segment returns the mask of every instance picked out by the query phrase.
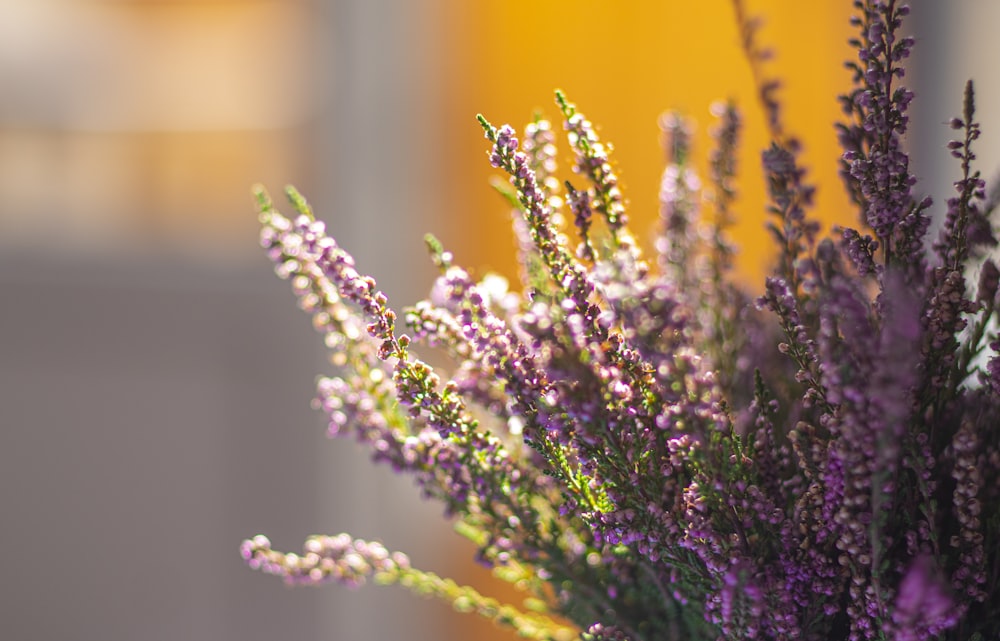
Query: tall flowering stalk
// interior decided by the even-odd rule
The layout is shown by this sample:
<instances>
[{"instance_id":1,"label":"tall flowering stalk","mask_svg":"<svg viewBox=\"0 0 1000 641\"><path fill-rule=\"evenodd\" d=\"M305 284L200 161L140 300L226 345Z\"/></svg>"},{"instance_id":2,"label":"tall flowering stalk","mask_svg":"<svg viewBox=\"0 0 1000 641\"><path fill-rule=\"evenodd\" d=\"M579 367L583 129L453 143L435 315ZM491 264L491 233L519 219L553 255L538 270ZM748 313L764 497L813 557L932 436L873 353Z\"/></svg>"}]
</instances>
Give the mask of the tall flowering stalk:
<instances>
[{"instance_id":1,"label":"tall flowering stalk","mask_svg":"<svg viewBox=\"0 0 1000 641\"><path fill-rule=\"evenodd\" d=\"M523 269L520 293L496 275L475 279L431 236L426 240L439 274L429 298L404 311L405 334L387 299L326 232L300 194L288 191L296 215L287 218L258 190L263 245L327 340L337 372L320 380L317 406L329 416L331 435L350 435L371 447L373 458L414 479L425 495L442 502L457 531L478 545L477 558L523 593L523 604L511 606L412 566L404 555L344 534L309 538L301 553L280 553L261 534L244 542L241 551L249 565L297 584L399 584L446 600L533 639L603 641L710 639L970 641L1000 638L1000 341L995 330L1000 271L985 251L997 244L989 217L997 204L974 165L978 125L972 82L952 126L961 136L950 145L958 177L939 238L927 239L929 199L919 197L902 142L912 95L901 83L913 39L901 35L907 7L891 0L857 0L853 91L841 99L847 121L837 126L844 149L842 175L858 216L824 238L814 220L812 190L798 159L799 144L782 128L776 83L761 72L768 53L755 42L755 23L733 2L774 143L761 154L770 194L768 226L777 244L776 266L755 306L730 280L733 249L726 232L734 220L736 155L741 120L734 105L720 105L710 175L704 186L688 161L690 126L677 114L663 118L666 154L655 261L647 262L627 226L626 205L609 152L592 125L561 92L555 97L574 156L575 179L558 182L552 124L539 116L526 129L523 143L508 124L497 128L480 115L492 165L509 177L500 189L512 207ZM447 376L416 357L420 345L443 350L454 362Z\"/></svg>"}]
</instances>

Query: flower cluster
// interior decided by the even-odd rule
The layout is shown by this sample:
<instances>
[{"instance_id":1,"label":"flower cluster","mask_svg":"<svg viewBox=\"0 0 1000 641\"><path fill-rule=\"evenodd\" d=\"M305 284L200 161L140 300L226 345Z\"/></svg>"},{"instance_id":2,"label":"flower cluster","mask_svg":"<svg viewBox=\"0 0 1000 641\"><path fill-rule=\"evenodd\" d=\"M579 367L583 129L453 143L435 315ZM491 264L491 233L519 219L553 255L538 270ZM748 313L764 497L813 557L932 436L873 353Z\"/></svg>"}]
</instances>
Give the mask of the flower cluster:
<instances>
[{"instance_id":1,"label":"flower cluster","mask_svg":"<svg viewBox=\"0 0 1000 641\"><path fill-rule=\"evenodd\" d=\"M523 142L508 124L497 128L480 115L492 166L506 174L522 269L519 289L494 274L475 278L432 236L426 240L439 275L428 298L403 312L404 334L386 297L326 232L300 194L288 189L296 215L285 218L259 189L263 245L332 350L336 375L321 379L316 406L328 415L331 435L349 435L370 447L373 458L414 479L426 496L442 502L457 531L477 544L477 559L524 594L523 606L507 605L412 566L404 555L344 534L309 538L301 554L280 554L262 534L243 542L247 564L296 584L398 583L491 619L527 638L566 641L658 641L664 639L912 641L1000 639L1000 340L996 330L1000 268L986 255L997 243L990 218L1000 198L975 171L973 146L980 133L971 81L952 127L961 137L949 145L958 175L938 239L928 239L930 198L921 198L902 143L912 93L900 84L913 40L901 34L908 8L892 0L856 0L854 90L842 98L842 176L858 216L824 238L814 216L813 187L799 161L799 142L784 133L776 88L761 72L767 56L739 2L733 2L774 143L761 154L770 194L768 226L777 244L775 267L755 302L731 282L736 159L742 121L734 104L718 105L709 174L703 182L689 161L692 126L676 113L662 118L666 156L655 258L647 261L628 228L627 209L607 143L562 92L555 99L574 158L571 180L557 181L554 125L540 117L526 127ZM441 351L453 361L447 375L415 357L421 346Z\"/></svg>"}]
</instances>

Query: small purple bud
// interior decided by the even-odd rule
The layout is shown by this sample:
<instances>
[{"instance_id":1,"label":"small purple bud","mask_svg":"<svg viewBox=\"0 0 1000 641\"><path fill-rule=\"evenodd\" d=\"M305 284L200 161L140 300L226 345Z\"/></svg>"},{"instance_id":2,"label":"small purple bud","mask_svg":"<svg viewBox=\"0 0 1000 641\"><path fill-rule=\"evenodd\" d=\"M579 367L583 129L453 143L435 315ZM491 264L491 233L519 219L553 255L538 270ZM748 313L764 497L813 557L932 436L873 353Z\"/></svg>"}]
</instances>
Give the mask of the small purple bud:
<instances>
[{"instance_id":1,"label":"small purple bud","mask_svg":"<svg viewBox=\"0 0 1000 641\"><path fill-rule=\"evenodd\" d=\"M992 259L987 259L983 265L980 276L977 297L978 302L988 303L994 300L998 289L1000 286L1000 272Z\"/></svg>"}]
</instances>

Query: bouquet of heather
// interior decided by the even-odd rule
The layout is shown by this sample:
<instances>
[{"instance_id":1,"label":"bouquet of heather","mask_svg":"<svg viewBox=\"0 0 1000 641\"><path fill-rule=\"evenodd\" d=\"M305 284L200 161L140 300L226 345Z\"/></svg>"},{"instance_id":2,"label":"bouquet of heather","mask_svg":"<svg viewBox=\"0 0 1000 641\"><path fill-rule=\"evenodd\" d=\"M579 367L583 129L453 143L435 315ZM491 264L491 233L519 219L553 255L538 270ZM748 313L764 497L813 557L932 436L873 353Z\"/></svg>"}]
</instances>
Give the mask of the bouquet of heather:
<instances>
[{"instance_id":1,"label":"bouquet of heather","mask_svg":"<svg viewBox=\"0 0 1000 641\"><path fill-rule=\"evenodd\" d=\"M556 99L575 158L576 184L554 180L554 133L545 119L530 123L519 140L510 126L497 128L481 117L493 166L510 175L502 192L514 209L523 288L514 293L500 277L472 278L433 237L426 240L439 274L429 299L403 312L404 334L386 298L316 221L303 198L289 189L295 217L283 217L259 190L263 246L325 337L338 372L319 382L318 405L329 415L331 435L352 435L445 507L458 532L476 542L479 560L524 593L524 605L505 604L410 565L405 555L345 534L311 537L300 554L275 552L264 535L243 542L247 564L296 584L395 582L508 626L524 637L549 640L780 639L978 640L1000 638L1000 343L995 328L1000 271L984 252L997 245L989 218L998 201L972 166L978 133L971 82L953 127L956 182L940 232L929 238L929 199L917 199L902 142L912 93L898 83L913 40L899 35L906 8L890 0L857 0L853 92L842 98L842 176L858 217L824 239L811 217L812 189L797 161L798 143L783 133L771 80L759 81L774 144L762 154L770 194L769 227L778 245L775 271L754 303L732 283L727 227L731 225L739 118L734 106L721 106L705 194L688 163L689 126L678 116L664 118L670 161L663 175L661 226L654 257L645 258L631 234L613 167L590 122L559 92ZM417 344L445 352L455 363L448 379L414 356ZM745 48L753 65L763 58L744 20Z\"/></svg>"}]
</instances>

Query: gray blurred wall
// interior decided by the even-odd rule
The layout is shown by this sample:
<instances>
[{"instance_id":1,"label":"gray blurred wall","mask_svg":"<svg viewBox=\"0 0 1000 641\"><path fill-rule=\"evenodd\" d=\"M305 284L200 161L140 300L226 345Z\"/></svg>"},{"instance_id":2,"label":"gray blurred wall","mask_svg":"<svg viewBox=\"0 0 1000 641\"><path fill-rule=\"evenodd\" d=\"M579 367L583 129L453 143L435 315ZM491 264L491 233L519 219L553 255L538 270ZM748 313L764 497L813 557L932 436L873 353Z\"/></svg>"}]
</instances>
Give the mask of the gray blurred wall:
<instances>
[{"instance_id":1,"label":"gray blurred wall","mask_svg":"<svg viewBox=\"0 0 1000 641\"><path fill-rule=\"evenodd\" d=\"M347 531L410 552L422 566L448 571L448 557L438 542L449 533L437 507L422 503L409 484L372 465L354 443L327 441L322 416L310 409L316 375L327 370L321 339L255 244L256 224L248 189L255 180L266 180L278 200L284 182L297 182L335 232L399 305L413 303L433 278L419 235L433 226L432 167L412 162L433 132L412 127L434 104L433 37L417 4L382 0L163 4L8 0L0 5L0 262L0 549L5 551L0 584L0 638L24 641L419 639L445 639L448 607L417 599L397 588L295 590L245 567L237 551L242 538L265 532L280 549L297 550L310 533Z\"/></svg>"}]
</instances>

